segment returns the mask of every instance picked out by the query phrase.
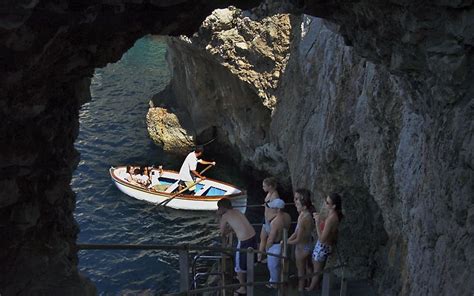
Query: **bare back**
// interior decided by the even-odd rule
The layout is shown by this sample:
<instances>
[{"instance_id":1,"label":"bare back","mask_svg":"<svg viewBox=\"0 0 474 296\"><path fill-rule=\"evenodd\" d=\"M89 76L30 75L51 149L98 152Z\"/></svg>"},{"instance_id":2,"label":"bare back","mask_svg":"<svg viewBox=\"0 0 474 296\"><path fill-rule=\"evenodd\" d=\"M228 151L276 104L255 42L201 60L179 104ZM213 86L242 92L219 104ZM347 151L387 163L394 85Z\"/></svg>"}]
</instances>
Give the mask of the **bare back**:
<instances>
[{"instance_id":1,"label":"bare back","mask_svg":"<svg viewBox=\"0 0 474 296\"><path fill-rule=\"evenodd\" d=\"M220 223L220 228L222 233L227 223L236 234L238 240L243 241L251 238L255 235L255 231L253 227L245 216L240 211L233 209L229 209L223 214Z\"/></svg>"}]
</instances>

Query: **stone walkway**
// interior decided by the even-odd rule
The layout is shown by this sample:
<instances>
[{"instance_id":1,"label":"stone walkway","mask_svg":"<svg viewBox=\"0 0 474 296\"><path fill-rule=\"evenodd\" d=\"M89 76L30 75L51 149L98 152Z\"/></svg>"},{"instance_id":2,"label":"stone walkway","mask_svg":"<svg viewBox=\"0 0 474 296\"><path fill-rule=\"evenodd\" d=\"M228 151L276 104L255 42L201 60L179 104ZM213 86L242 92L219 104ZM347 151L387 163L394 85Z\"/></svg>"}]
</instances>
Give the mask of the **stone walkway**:
<instances>
[{"instance_id":1,"label":"stone walkway","mask_svg":"<svg viewBox=\"0 0 474 296\"><path fill-rule=\"evenodd\" d=\"M347 292L346 296L377 296L376 290L370 285L369 281L363 280L348 280L347 288ZM288 296L300 296L321 295L321 291L315 292L317 291L298 293L297 288L297 284L295 279L291 280L290 278L290 284ZM268 281L268 271L265 265L261 264L256 266L255 271L256 281L259 282ZM256 286L255 289L255 296L277 296L278 294L276 289L270 289L264 286ZM334 277L333 288L331 292L331 296L339 296L340 282L340 278ZM295 274L295 270L290 270L290 277Z\"/></svg>"}]
</instances>

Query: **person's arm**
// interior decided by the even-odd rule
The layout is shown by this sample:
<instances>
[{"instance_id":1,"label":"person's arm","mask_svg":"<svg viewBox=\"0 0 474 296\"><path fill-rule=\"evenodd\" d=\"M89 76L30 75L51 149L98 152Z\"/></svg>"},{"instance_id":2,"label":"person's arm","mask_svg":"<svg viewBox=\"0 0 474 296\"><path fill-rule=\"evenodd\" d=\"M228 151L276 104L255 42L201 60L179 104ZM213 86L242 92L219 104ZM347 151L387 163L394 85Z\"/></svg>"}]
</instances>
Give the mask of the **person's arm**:
<instances>
[{"instance_id":1,"label":"person's arm","mask_svg":"<svg viewBox=\"0 0 474 296\"><path fill-rule=\"evenodd\" d=\"M191 170L192 173L197 177L202 180L206 179L205 178L205 177L200 174L198 174L200 173L196 171L198 170Z\"/></svg>"},{"instance_id":2,"label":"person's arm","mask_svg":"<svg viewBox=\"0 0 474 296\"><path fill-rule=\"evenodd\" d=\"M296 244L295 240L297 239L297 231L293 233L288 239L288 244Z\"/></svg>"},{"instance_id":3,"label":"person's arm","mask_svg":"<svg viewBox=\"0 0 474 296\"><path fill-rule=\"evenodd\" d=\"M226 228L227 220L227 216L225 214L220 217L219 228L221 235L221 236L225 236L227 232Z\"/></svg>"},{"instance_id":4,"label":"person's arm","mask_svg":"<svg viewBox=\"0 0 474 296\"><path fill-rule=\"evenodd\" d=\"M199 158L198 162L204 165L211 165L215 166L216 164L216 162L214 161L212 162L200 159Z\"/></svg>"},{"instance_id":5,"label":"person's arm","mask_svg":"<svg viewBox=\"0 0 474 296\"><path fill-rule=\"evenodd\" d=\"M302 237L306 226L304 222L304 220L302 220L298 225L297 231L293 233L291 237L288 240L288 244L296 244L300 243Z\"/></svg>"}]
</instances>

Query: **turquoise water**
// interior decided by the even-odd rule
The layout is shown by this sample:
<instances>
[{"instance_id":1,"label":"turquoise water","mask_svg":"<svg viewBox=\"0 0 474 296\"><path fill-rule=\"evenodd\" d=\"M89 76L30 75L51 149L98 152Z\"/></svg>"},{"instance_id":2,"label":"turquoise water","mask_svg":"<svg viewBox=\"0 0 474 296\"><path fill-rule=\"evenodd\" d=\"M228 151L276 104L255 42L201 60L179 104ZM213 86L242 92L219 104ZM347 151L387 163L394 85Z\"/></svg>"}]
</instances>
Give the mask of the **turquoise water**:
<instances>
[{"instance_id":1,"label":"turquoise water","mask_svg":"<svg viewBox=\"0 0 474 296\"><path fill-rule=\"evenodd\" d=\"M108 173L109 167L113 165L130 164L163 164L165 168L178 169L181 160L166 155L152 143L147 134L145 118L150 98L164 88L169 81L170 75L165 62L165 44L155 37L146 37L139 40L118 62L96 70L91 87L92 100L83 106L80 113L80 132L75 146L81 154L81 161L73 176L72 186L77 196L77 205L75 216L81 230L78 243L166 244L174 245L183 243L206 245L216 245L218 235L216 227L207 225L215 222L215 213L154 209L152 205L132 198L120 192L112 183ZM177 252L151 251L88 251L79 252L79 270L95 283L101 295L134 294L146 293L157 294L178 290L178 256ZM216 169L209 176L226 170L222 161Z\"/></svg>"}]
</instances>

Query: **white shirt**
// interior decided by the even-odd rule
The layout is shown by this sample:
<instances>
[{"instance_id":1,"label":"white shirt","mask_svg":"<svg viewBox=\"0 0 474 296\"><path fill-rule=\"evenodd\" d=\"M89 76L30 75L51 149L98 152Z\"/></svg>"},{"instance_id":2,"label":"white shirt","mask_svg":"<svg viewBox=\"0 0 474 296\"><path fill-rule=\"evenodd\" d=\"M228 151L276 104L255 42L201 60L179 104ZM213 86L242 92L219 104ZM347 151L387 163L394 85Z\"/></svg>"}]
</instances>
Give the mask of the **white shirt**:
<instances>
[{"instance_id":1,"label":"white shirt","mask_svg":"<svg viewBox=\"0 0 474 296\"><path fill-rule=\"evenodd\" d=\"M135 175L136 181L141 184L145 184L144 185L148 182L149 178L148 176L144 175Z\"/></svg>"},{"instance_id":2,"label":"white shirt","mask_svg":"<svg viewBox=\"0 0 474 296\"><path fill-rule=\"evenodd\" d=\"M193 179L191 175L191 170L196 170L197 166L197 163L201 161L196 157L194 150L193 152L189 153L183 163L181 167L179 172L179 176L180 180L185 181L193 181Z\"/></svg>"},{"instance_id":3,"label":"white shirt","mask_svg":"<svg viewBox=\"0 0 474 296\"><path fill-rule=\"evenodd\" d=\"M151 187L156 185L160 185L162 183L159 180L160 175L158 171L152 171L151 179L151 183L149 187Z\"/></svg>"}]
</instances>

